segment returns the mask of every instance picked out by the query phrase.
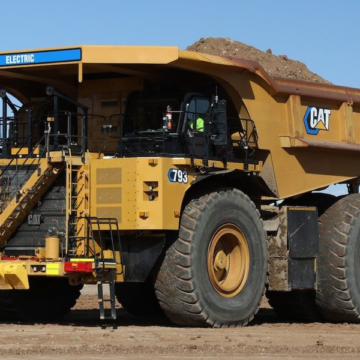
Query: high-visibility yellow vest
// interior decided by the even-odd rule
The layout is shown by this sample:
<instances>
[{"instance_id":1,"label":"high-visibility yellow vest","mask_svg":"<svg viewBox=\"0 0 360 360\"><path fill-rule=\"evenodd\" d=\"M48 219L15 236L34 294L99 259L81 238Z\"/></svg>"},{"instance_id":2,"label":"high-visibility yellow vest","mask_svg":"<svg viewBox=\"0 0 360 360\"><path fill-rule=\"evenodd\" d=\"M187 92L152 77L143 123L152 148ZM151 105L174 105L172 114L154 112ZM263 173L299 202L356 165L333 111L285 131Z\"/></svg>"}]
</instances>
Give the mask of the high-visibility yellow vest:
<instances>
[{"instance_id":1,"label":"high-visibility yellow vest","mask_svg":"<svg viewBox=\"0 0 360 360\"><path fill-rule=\"evenodd\" d=\"M197 117L196 124L196 129L194 130L201 132L205 131L204 130L204 122L203 118L199 117L198 119ZM189 125L190 129L193 129L193 121L190 121Z\"/></svg>"}]
</instances>

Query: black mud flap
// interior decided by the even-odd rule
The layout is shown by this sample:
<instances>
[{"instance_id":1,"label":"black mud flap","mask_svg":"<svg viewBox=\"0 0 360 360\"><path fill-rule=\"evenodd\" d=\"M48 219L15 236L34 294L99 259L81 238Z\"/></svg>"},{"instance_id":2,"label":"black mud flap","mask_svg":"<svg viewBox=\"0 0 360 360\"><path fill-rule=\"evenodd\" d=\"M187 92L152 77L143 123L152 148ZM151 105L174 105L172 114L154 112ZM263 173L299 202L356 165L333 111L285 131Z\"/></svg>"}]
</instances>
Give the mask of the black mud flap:
<instances>
[{"instance_id":1,"label":"black mud flap","mask_svg":"<svg viewBox=\"0 0 360 360\"><path fill-rule=\"evenodd\" d=\"M289 272L288 277L289 285L292 290L309 289L313 289L315 282L315 262L319 249L319 240L318 217L317 211L304 208L288 207L288 245L289 249L288 272Z\"/></svg>"},{"instance_id":2,"label":"black mud flap","mask_svg":"<svg viewBox=\"0 0 360 360\"><path fill-rule=\"evenodd\" d=\"M284 206L280 210L277 216L269 221L265 222L265 227L268 233L269 251L269 290L280 291L303 290L314 290L316 282L316 260L319 249L319 240L318 215L316 207L306 207Z\"/></svg>"}]
</instances>

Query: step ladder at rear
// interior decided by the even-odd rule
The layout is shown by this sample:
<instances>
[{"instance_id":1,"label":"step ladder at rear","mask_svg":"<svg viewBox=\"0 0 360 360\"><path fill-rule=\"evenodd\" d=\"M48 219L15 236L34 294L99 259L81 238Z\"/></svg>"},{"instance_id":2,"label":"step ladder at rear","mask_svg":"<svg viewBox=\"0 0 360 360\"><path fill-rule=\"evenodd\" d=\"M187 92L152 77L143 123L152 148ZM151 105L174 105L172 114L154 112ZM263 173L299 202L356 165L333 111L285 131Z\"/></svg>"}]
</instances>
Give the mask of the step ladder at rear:
<instances>
[{"instance_id":1,"label":"step ladder at rear","mask_svg":"<svg viewBox=\"0 0 360 360\"><path fill-rule=\"evenodd\" d=\"M121 251L120 233L117 219L113 218L83 217L71 217L69 220L69 227L70 233L79 235L70 235L69 238L70 247L68 256L74 258L71 260L76 261L76 254L70 249L76 249L80 248L84 249L86 258L94 259L98 294L98 298L100 314L100 319L116 320L116 305L115 284L118 270L121 265L120 257ZM80 235L77 227L82 226L83 230ZM108 300L104 295L108 291L110 296ZM110 308L105 307L106 303L110 303Z\"/></svg>"},{"instance_id":2,"label":"step ladder at rear","mask_svg":"<svg viewBox=\"0 0 360 360\"><path fill-rule=\"evenodd\" d=\"M96 271L97 275L98 297L100 314L100 319L116 319L116 307L115 282L118 262L116 258L115 239L118 249L120 255L121 249L120 236L117 219L105 218L95 218L92 223L98 231L98 239L100 246L100 257L99 255L96 261L97 265ZM106 300L104 298L104 286L109 286L110 299ZM105 306L106 301L110 303L110 314L107 314ZM103 232L108 235L104 238Z\"/></svg>"},{"instance_id":3,"label":"step ladder at rear","mask_svg":"<svg viewBox=\"0 0 360 360\"><path fill-rule=\"evenodd\" d=\"M100 319L103 320L107 319L116 320L117 316L116 311L116 305L115 286L116 264L115 262L115 268L111 268L107 270L107 276L105 277L104 269L100 266L97 270L96 268L97 278L98 298L100 314ZM106 286L108 286L110 295L109 299L105 299L104 295L104 291ZM107 314L105 305L106 301L110 303L110 315Z\"/></svg>"}]
</instances>

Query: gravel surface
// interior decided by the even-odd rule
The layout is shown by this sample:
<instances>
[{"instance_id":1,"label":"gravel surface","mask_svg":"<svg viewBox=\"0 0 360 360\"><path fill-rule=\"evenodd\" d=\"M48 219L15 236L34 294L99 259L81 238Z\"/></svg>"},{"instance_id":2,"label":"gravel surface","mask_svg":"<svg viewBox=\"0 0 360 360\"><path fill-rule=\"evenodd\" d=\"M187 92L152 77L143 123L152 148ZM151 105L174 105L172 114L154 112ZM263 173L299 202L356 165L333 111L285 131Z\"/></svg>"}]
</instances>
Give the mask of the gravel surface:
<instances>
[{"instance_id":1,"label":"gravel surface","mask_svg":"<svg viewBox=\"0 0 360 360\"><path fill-rule=\"evenodd\" d=\"M118 305L118 319L113 322L102 322L98 319L97 298L94 294L95 287L86 287L76 306L68 316L64 322L48 324L0 323L0 359L47 359L51 356L57 359L66 359L75 355L77 360L88 359L136 359L149 358L176 359L182 356L192 359L216 359L220 356L231 360L236 358L253 359L302 359L306 358L321 359L360 358L360 325L319 323L290 323L278 318L265 300L255 320L248 327L228 329L211 329L183 328L174 326L165 319L153 318L144 319L134 317L128 314Z\"/></svg>"}]
</instances>

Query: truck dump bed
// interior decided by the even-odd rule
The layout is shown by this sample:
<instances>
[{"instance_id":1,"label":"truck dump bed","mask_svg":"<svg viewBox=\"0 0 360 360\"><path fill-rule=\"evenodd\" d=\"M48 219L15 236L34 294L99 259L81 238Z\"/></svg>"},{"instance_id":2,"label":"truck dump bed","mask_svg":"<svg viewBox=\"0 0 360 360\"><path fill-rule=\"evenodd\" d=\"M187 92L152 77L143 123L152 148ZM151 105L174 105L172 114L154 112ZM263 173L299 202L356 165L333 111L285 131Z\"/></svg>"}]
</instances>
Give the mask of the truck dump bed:
<instances>
[{"instance_id":1,"label":"truck dump bed","mask_svg":"<svg viewBox=\"0 0 360 360\"><path fill-rule=\"evenodd\" d=\"M189 80L194 73L214 80L226 90L240 118L249 118L255 122L258 135L258 150L254 156L263 163L262 178L273 193L274 197L284 198L333 185L359 177L360 159L357 153L360 149L360 90L356 89L270 77L257 62L243 61L179 50L175 47L82 46L74 48L33 50L14 53L0 53L0 85L16 96L24 103L31 102L34 98L43 96L43 88L48 84L55 86L58 90L76 97L81 102L91 107L94 113L99 110L91 102L94 91L109 93L116 91L118 96L124 98L132 91L143 87L144 81L171 78L176 81L187 76ZM56 53L65 53L70 57L57 60ZM101 83L97 79L103 78L104 74L113 80ZM44 54L54 54L50 60ZM236 142L236 133L232 138ZM92 132L91 124L88 131Z\"/></svg>"},{"instance_id":2,"label":"truck dump bed","mask_svg":"<svg viewBox=\"0 0 360 360\"><path fill-rule=\"evenodd\" d=\"M258 134L258 143L259 149L270 151L270 155L265 159L262 175L268 185L280 199L322 188L358 177L360 161L358 154L360 150L360 89L270 77L260 65L256 62L227 59L209 55L192 54L180 52L181 55L190 59L211 62L217 70L212 70L212 74L221 77L223 81L227 82L226 86L236 90L236 94L242 101L250 118L255 122ZM230 66L231 70L225 70L220 64Z\"/></svg>"}]
</instances>

